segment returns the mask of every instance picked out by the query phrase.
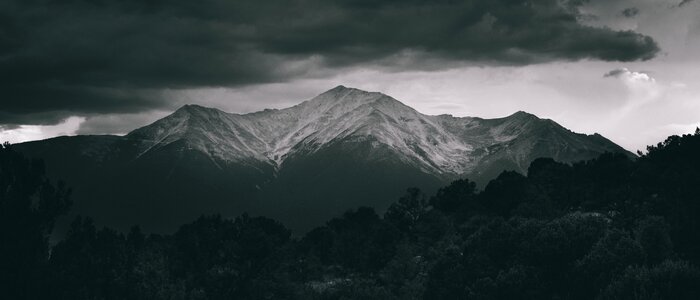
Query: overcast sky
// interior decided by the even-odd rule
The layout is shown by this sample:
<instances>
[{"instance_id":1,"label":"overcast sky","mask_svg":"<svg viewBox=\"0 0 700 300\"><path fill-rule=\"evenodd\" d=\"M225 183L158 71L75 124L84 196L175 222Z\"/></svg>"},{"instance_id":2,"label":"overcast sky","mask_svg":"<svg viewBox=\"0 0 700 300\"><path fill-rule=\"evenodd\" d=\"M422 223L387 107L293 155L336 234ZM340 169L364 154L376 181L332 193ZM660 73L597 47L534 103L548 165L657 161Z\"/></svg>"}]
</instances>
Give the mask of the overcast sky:
<instances>
[{"instance_id":1,"label":"overcast sky","mask_svg":"<svg viewBox=\"0 0 700 300\"><path fill-rule=\"evenodd\" d=\"M339 84L388 94L425 114L451 114L456 116L503 117L521 109L551 119L576 132L601 134L632 151L663 140L668 135L692 132L700 121L700 0L382 0L236 0L175 1L155 0L6 0L0 2L0 140L16 142L73 134L122 134L162 117L186 103L194 103L239 113L292 106Z\"/></svg>"}]
</instances>

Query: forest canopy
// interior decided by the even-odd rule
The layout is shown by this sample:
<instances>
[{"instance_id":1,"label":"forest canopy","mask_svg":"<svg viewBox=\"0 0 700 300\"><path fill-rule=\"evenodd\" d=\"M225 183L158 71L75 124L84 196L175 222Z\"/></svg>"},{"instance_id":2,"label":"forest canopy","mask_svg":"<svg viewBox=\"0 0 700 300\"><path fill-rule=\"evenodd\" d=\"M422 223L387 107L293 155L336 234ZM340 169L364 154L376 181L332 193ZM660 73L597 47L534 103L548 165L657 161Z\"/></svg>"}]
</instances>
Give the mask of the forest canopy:
<instances>
[{"instance_id":1,"label":"forest canopy","mask_svg":"<svg viewBox=\"0 0 700 300\"><path fill-rule=\"evenodd\" d=\"M169 235L144 234L137 225L125 234L109 228L97 228L88 216L75 219L67 236L51 248L47 241L56 218L68 210L70 191L62 184L47 180L42 162L27 159L6 144L0 150L0 290L12 299L475 299L700 299L700 129L693 134L671 137L651 147L635 161L624 155L607 153L595 159L569 165L545 158L532 162L526 175L506 170L480 191L470 179L459 179L430 196L412 187L382 215L367 206L351 210L298 238L276 220L244 214L233 219L205 215Z\"/></svg>"}]
</instances>

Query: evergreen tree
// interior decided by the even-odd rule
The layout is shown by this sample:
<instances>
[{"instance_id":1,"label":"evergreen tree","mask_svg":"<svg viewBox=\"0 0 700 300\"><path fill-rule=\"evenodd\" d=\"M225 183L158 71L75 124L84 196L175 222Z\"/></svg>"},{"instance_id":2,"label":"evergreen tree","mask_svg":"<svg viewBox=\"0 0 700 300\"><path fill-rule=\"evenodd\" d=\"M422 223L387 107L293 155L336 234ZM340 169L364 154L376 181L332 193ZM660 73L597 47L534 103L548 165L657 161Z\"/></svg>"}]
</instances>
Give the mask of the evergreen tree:
<instances>
[{"instance_id":1,"label":"evergreen tree","mask_svg":"<svg viewBox=\"0 0 700 300\"><path fill-rule=\"evenodd\" d=\"M0 146L0 288L3 292L3 296L17 299L38 297L44 274L49 252L48 238L52 232L56 218L62 214L66 213L71 203L69 199L70 191L63 183L53 184L47 179L43 162L35 159L29 159L14 150L8 142Z\"/></svg>"}]
</instances>

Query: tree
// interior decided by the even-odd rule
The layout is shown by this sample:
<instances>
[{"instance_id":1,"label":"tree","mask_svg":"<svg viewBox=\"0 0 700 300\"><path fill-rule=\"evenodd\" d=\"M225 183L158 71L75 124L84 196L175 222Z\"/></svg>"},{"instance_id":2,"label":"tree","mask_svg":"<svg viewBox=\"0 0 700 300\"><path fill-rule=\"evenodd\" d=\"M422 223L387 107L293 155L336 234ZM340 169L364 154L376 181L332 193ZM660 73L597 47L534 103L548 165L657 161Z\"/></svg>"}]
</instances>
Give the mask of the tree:
<instances>
[{"instance_id":1,"label":"tree","mask_svg":"<svg viewBox=\"0 0 700 300\"><path fill-rule=\"evenodd\" d=\"M487 210L501 216L509 216L512 210L516 208L524 199L527 185L527 178L519 173L512 171L504 171L495 179L491 181L480 195L481 201Z\"/></svg>"},{"instance_id":2,"label":"tree","mask_svg":"<svg viewBox=\"0 0 700 300\"><path fill-rule=\"evenodd\" d=\"M598 299L633 299L637 300L656 299L700 299L700 271L687 262L679 261L666 261L661 264L651 268L643 266L633 267L628 268L621 277L614 281L599 295Z\"/></svg>"},{"instance_id":3,"label":"tree","mask_svg":"<svg viewBox=\"0 0 700 300\"><path fill-rule=\"evenodd\" d=\"M416 224L426 212L428 207L426 197L418 188L409 188L404 196L390 206L384 216L385 221L386 220L401 230L405 232L411 231Z\"/></svg>"},{"instance_id":4,"label":"tree","mask_svg":"<svg viewBox=\"0 0 700 300\"><path fill-rule=\"evenodd\" d=\"M648 217L638 221L635 231L635 237L640 244L644 249L646 256L646 262L651 265L660 263L665 260L670 258L673 254L673 245L670 237L668 233L668 226L662 217Z\"/></svg>"},{"instance_id":5,"label":"tree","mask_svg":"<svg viewBox=\"0 0 700 300\"><path fill-rule=\"evenodd\" d=\"M468 179L458 179L446 187L440 188L435 196L430 199L430 203L433 207L449 214L453 214L459 212L467 212L465 213L484 210L477 201L476 194L476 184Z\"/></svg>"},{"instance_id":6,"label":"tree","mask_svg":"<svg viewBox=\"0 0 700 300\"><path fill-rule=\"evenodd\" d=\"M577 282L580 287L579 292L580 296L585 292L592 293L601 289L608 285L610 281L627 268L631 266L638 265L642 263L644 259L644 253L641 245L635 240L631 238L628 232L618 229L612 229L607 232L606 235L597 242L586 256L576 262L576 273L580 276Z\"/></svg>"},{"instance_id":7,"label":"tree","mask_svg":"<svg viewBox=\"0 0 700 300\"><path fill-rule=\"evenodd\" d=\"M35 297L39 289L34 287L39 284L40 277L48 259L48 239L53 229L56 218L67 212L70 206L70 191L61 181L55 186L47 179L43 162L35 159L29 159L14 150L10 143L4 143L0 150L0 290L4 291L4 296L11 298L22 298Z\"/></svg>"}]
</instances>

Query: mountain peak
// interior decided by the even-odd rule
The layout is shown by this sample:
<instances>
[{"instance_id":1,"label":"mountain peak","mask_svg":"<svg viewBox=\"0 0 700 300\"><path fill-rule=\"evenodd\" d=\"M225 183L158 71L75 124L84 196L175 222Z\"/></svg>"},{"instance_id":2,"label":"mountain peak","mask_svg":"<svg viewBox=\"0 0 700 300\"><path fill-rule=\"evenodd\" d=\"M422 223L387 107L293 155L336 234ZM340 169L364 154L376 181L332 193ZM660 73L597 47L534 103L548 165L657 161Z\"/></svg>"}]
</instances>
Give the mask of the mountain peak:
<instances>
[{"instance_id":1,"label":"mountain peak","mask_svg":"<svg viewBox=\"0 0 700 300\"><path fill-rule=\"evenodd\" d=\"M534 119L540 119L536 115L520 110L514 113L507 117L521 118Z\"/></svg>"},{"instance_id":2,"label":"mountain peak","mask_svg":"<svg viewBox=\"0 0 700 300\"><path fill-rule=\"evenodd\" d=\"M390 98L390 97L378 92L370 92L355 88L340 85L323 93L301 104L302 107L320 112L324 112L330 109L344 111L346 112L365 104L373 103L384 98Z\"/></svg>"},{"instance_id":3,"label":"mountain peak","mask_svg":"<svg viewBox=\"0 0 700 300\"><path fill-rule=\"evenodd\" d=\"M550 120L540 118L524 111L518 111L506 117L483 122L471 122L472 119L445 120L438 117L426 116L397 100L380 92L371 92L339 85L309 100L289 108L239 115L194 104L184 105L173 114L150 125L134 131L128 136L164 145L184 139L189 147L225 161L243 163L254 161L272 164L278 169L288 157L316 152L330 145L348 141L373 141L372 147L385 147L401 156L400 160L413 163L427 172L437 174L459 174L471 172L485 156L496 155L492 146L513 141L515 137L523 137L518 141L527 141L527 147L546 141L559 141L551 146L575 144L596 153L601 149L612 149L613 142L592 140L582 141L582 137L572 135L562 127ZM517 168L523 169L529 163L527 154L532 151L524 146L516 152L510 145L508 150L497 155L519 155ZM568 156L562 154L556 158L567 160ZM552 155L548 152L540 155Z\"/></svg>"},{"instance_id":4,"label":"mountain peak","mask_svg":"<svg viewBox=\"0 0 700 300\"><path fill-rule=\"evenodd\" d=\"M181 107L169 116L172 118L179 119L192 119L207 120L211 119L220 118L226 115L230 114L220 110L220 109L203 106L195 104L186 104Z\"/></svg>"},{"instance_id":5,"label":"mountain peak","mask_svg":"<svg viewBox=\"0 0 700 300\"><path fill-rule=\"evenodd\" d=\"M343 98L349 95L360 95L381 94L377 92L370 92L363 90L351 87L347 87L343 85L339 85L319 95L320 96L330 96L334 98Z\"/></svg>"},{"instance_id":6,"label":"mountain peak","mask_svg":"<svg viewBox=\"0 0 700 300\"><path fill-rule=\"evenodd\" d=\"M166 137L173 137L180 136L184 134L194 127L205 127L214 120L220 120L226 117L228 114L218 109L203 106L195 104L185 104L171 114L148 125L134 130L127 134L127 136L148 140L157 141L161 141L166 140Z\"/></svg>"},{"instance_id":7,"label":"mountain peak","mask_svg":"<svg viewBox=\"0 0 700 300\"><path fill-rule=\"evenodd\" d=\"M196 104L185 104L175 111L176 113L179 112L183 113L184 112L192 114L193 113L205 113L220 112L220 110L215 108L207 107Z\"/></svg>"}]
</instances>

